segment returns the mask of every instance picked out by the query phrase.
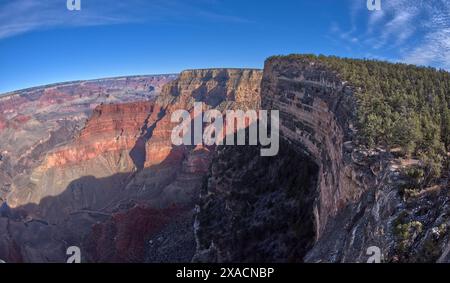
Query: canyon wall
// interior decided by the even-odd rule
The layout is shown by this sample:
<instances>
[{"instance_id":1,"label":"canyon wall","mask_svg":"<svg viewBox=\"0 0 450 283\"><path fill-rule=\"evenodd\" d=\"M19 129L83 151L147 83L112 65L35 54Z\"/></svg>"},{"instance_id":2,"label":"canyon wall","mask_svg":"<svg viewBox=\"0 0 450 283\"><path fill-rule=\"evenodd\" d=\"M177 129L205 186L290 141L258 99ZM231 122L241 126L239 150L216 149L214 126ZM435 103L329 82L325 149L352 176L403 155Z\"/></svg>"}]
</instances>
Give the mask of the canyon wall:
<instances>
[{"instance_id":1,"label":"canyon wall","mask_svg":"<svg viewBox=\"0 0 450 283\"><path fill-rule=\"evenodd\" d=\"M252 258L256 261L302 261L306 254L321 237L329 221L336 216L338 212L351 202L356 202L368 187L363 184L369 176L356 170L352 157L354 128L353 121L356 107L351 87L342 82L335 73L316 62L305 60L291 60L275 57L266 61L261 87L262 110L278 110L280 114L280 136L282 140L280 152L276 157L264 159L257 156L240 159L229 158L238 155L247 156L249 149L224 147L225 154L219 152L212 167L197 216L199 249L196 256L197 261L246 261ZM229 227L234 233L214 232L215 227ZM231 243L237 243L246 249L235 251L230 248ZM262 177L257 174L260 170L267 171ZM231 171L235 165L240 166L238 171ZM251 179L254 185L247 184L247 178ZM241 220L237 214L245 215ZM221 221L219 215L225 215Z\"/></svg>"},{"instance_id":2,"label":"canyon wall","mask_svg":"<svg viewBox=\"0 0 450 283\"><path fill-rule=\"evenodd\" d=\"M225 109L232 109L241 105L254 105L259 103L259 92L261 72L254 70L244 70L213 69L209 70L196 70L183 72L180 77L165 86L155 102L144 101L121 104L103 104L97 107L84 126L71 142L53 149L47 153L42 163L32 171L29 185L10 194L8 202L11 207L31 203L37 204L46 197L59 195L75 180L84 176L102 178L119 173L138 173L136 178L140 179L144 175L141 171L161 164L179 166L183 161L189 174L204 173L209 167L207 159L209 149L199 146L190 148L184 147L173 147L171 139L171 131L176 124L171 122L171 116L174 111L181 109L193 111L194 102L205 102L205 108L215 107ZM214 107L207 104L214 102ZM140 181L144 185L145 179Z\"/></svg>"},{"instance_id":3,"label":"canyon wall","mask_svg":"<svg viewBox=\"0 0 450 283\"><path fill-rule=\"evenodd\" d=\"M167 99L184 98L186 102L201 101L212 107L226 106L231 103L238 109L248 108L251 109L258 109L260 104L261 71L252 69L200 69L198 70L191 70L185 71L180 74L180 79L164 86L163 93L171 93L171 96L160 96L159 101L163 106L169 102Z\"/></svg>"},{"instance_id":4,"label":"canyon wall","mask_svg":"<svg viewBox=\"0 0 450 283\"><path fill-rule=\"evenodd\" d=\"M449 237L448 228L450 224L448 180L444 179L436 186L427 189L413 197L406 196L403 189L409 185L405 171L415 162L409 162L382 148L368 148L358 142L358 131L354 122L358 106L352 85L342 79L339 74L316 57L295 55L270 58L266 61L261 88L261 109L280 110L280 152L276 157L260 158L254 148L242 147L222 147L217 151L197 208L195 229L198 249L193 261L202 262L367 262L375 249L379 250L383 262L445 262L449 260Z\"/></svg>"},{"instance_id":5,"label":"canyon wall","mask_svg":"<svg viewBox=\"0 0 450 283\"><path fill-rule=\"evenodd\" d=\"M94 109L85 123L74 127L70 139L61 139L62 132L53 133L52 147L46 146L39 149L39 158L33 162L23 158L23 164L28 166L25 171L14 178L7 198L10 209L1 220L16 228L2 234L2 245L6 249L0 249L0 258L12 261L62 261L65 255L63 242L81 247L84 261L99 262L188 261L192 258L195 247L193 231L193 208L205 176L210 166L212 148L200 146L173 146L170 138L173 127L177 125L171 122L171 114L178 109L185 109L192 113L194 102L205 102L205 108L233 109L239 105L254 105L259 103L260 84L262 73L256 70L221 69L184 71L179 77L166 85L155 100L120 103L105 101ZM147 246L148 240L153 238L160 245ZM175 251L165 255L166 249ZM185 254L176 253L185 249ZM42 245L50 247L42 250ZM30 241L31 234L35 240Z\"/></svg>"},{"instance_id":6,"label":"canyon wall","mask_svg":"<svg viewBox=\"0 0 450 283\"><path fill-rule=\"evenodd\" d=\"M56 189L61 183L47 183L43 191L36 191L37 173L47 154L73 141L94 109L102 103L118 103L152 99L161 91L162 85L176 78L176 75L163 75L116 78L63 83L17 91L0 96L0 108L2 113L0 119L0 202L1 210L0 224L3 228L0 239L0 257L10 262L31 262L64 261L66 247L62 239L74 244L83 241L76 236L82 234L86 227L84 219L89 217L81 214L72 218L64 228L49 224L42 214L60 215L63 219L72 206L56 210L52 213L45 213L35 205L19 206L30 201L39 202L41 197L59 193ZM81 198L75 189L73 194ZM18 206L11 210L10 206Z\"/></svg>"},{"instance_id":7,"label":"canyon wall","mask_svg":"<svg viewBox=\"0 0 450 283\"><path fill-rule=\"evenodd\" d=\"M116 173L126 173L134 171L134 164L128 152L134 147L137 139L141 133L141 129L154 107L153 102L143 101L124 104L104 104L95 108L91 116L86 123L85 127L75 137L73 141L63 146L57 147L48 152L40 165L32 170L28 184L23 188L14 189L7 199L10 206L14 207L31 203L37 204L46 197L56 196L64 192L71 182L85 176L93 176L97 178L102 178L110 176Z\"/></svg>"},{"instance_id":8,"label":"canyon wall","mask_svg":"<svg viewBox=\"0 0 450 283\"><path fill-rule=\"evenodd\" d=\"M405 195L405 189L411 180L406 173L414 162L400 158L384 148L369 148L359 143L358 131L355 125L355 118L358 107L353 86L342 79L340 74L320 60L305 56L286 56L267 59L262 86L262 104L264 108L280 110L281 136L294 147L308 153L319 167L317 193L314 208L316 236L315 243L302 260L312 262L367 262L372 254L369 250L378 249L381 253L381 260L385 262L419 262L446 261L449 255L445 252L448 246L449 211L447 202L449 198L447 179L437 180L437 185L426 189L419 195L412 197Z\"/></svg>"},{"instance_id":9,"label":"canyon wall","mask_svg":"<svg viewBox=\"0 0 450 283\"><path fill-rule=\"evenodd\" d=\"M364 190L363 180L355 176L355 171L352 166L351 151L353 144L352 138L355 134L353 123L356 107L351 87L340 80L337 75L318 62L314 62L273 57L267 61L262 86L263 109L272 109L280 111L280 135L293 146L308 153L319 166L318 183L318 189L319 196L314 207L317 238L319 238L329 218L333 216L349 202L358 200Z\"/></svg>"},{"instance_id":10,"label":"canyon wall","mask_svg":"<svg viewBox=\"0 0 450 283\"><path fill-rule=\"evenodd\" d=\"M303 61L294 61L273 57L266 62L261 87L262 110L280 110L280 135L283 141L280 154L266 162L256 157L244 161L238 166L253 177L255 184L262 178L254 176L265 163L267 172L264 178L270 178L258 186L245 187L245 178L237 172L230 173L227 166L220 166L215 163L232 165L229 156L244 154L244 148L226 149L228 154L220 154L213 166L198 217L200 249L197 255L198 261L209 261L212 257L220 261L245 261L254 256L257 261L265 260L280 261L292 260L301 261L311 243L319 239L328 221L350 202L357 201L366 188L362 185L363 177L354 171L351 157L352 139L354 132L353 121L356 108L351 88L339 80L337 75L318 63ZM223 215L243 213L254 230L256 237L250 237L254 232L249 230L244 234L251 238L238 237L224 233L213 232L214 227L223 226L231 226L236 234L243 221L228 221L227 225L222 222L226 220L210 219L218 209ZM262 217L267 217L272 210L286 212L267 220L272 224L278 221L284 224L277 239L273 240L275 234L262 233L264 225L257 225ZM292 207L285 207L277 202L270 204L258 200L256 205L250 193L264 191L261 199L276 199L282 202L291 203ZM239 242L243 246L253 246L248 252L247 257L227 249L230 242ZM227 197L225 192L248 192L248 197L237 198ZM251 207L257 205L259 209L244 209L240 206L245 198ZM221 208L220 202L226 202L229 212ZM295 168L285 168L281 165L289 164ZM312 169L314 163L318 165L317 170ZM280 173L280 170L289 171L289 174ZM289 175L293 175L297 178L294 182ZM263 247L261 243L267 243L266 248ZM272 171L279 172L271 176ZM269 241L272 246L268 249Z\"/></svg>"},{"instance_id":11,"label":"canyon wall","mask_svg":"<svg viewBox=\"0 0 450 283\"><path fill-rule=\"evenodd\" d=\"M146 76L115 78L98 80L70 82L51 85L22 90L0 96L0 152L1 156L0 165L3 175L0 179L0 202L4 200L10 192L14 191L16 183L18 188L24 188L32 169L40 165L47 152L51 151L63 144L71 142L84 125L94 108L101 104L120 103L154 99L160 92L163 85L177 77L173 75L162 75L160 76Z\"/></svg>"}]
</instances>

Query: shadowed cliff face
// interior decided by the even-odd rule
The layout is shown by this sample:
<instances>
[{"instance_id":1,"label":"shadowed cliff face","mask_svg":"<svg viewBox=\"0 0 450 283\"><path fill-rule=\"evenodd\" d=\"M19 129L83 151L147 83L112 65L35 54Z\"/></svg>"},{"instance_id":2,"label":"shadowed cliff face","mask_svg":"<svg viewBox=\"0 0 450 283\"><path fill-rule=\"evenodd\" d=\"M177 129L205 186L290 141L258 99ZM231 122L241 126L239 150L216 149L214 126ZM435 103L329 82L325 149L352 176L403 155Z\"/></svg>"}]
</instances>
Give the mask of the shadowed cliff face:
<instances>
[{"instance_id":1,"label":"shadowed cliff face","mask_svg":"<svg viewBox=\"0 0 450 283\"><path fill-rule=\"evenodd\" d=\"M331 72L324 66L317 63L305 61L292 61L280 59L272 59L267 62L262 87L263 107L280 110L280 129L281 135L300 151L307 152L319 166L319 184L318 188L319 196L314 208L317 237L318 239L330 216L334 216L340 208L350 201L356 201L365 189L358 183L364 181L351 175L353 170L349 154L344 149L344 144L352 148L353 126L353 121L356 109L351 87L341 82L335 73Z\"/></svg>"},{"instance_id":2,"label":"shadowed cliff face","mask_svg":"<svg viewBox=\"0 0 450 283\"><path fill-rule=\"evenodd\" d=\"M306 61L293 61L282 59L273 59L266 62L261 88L262 109L280 110L280 134L282 141L282 151L274 158L233 159L232 156L246 156L249 150L245 148L237 148L229 149L214 162L210 178L206 187L207 197L202 204L198 216L199 229L197 234L201 242L201 249L196 256L197 261L276 261L280 262L293 261L303 261L304 257L322 235L329 220L350 202L357 201L366 188L363 184L367 179L375 183L371 175L362 173L354 169L350 153L343 146L352 147L352 138L354 134L352 122L355 110L351 88L340 81L336 74L328 70L325 66ZM219 164L226 163L230 167L239 166L239 171L234 172ZM216 227L228 227L232 232L215 232ZM228 220L219 219L218 214L230 215ZM256 198L251 192L260 192ZM246 184L248 180L252 180L252 185ZM266 171L264 175L254 175ZM243 248L235 250L236 245Z\"/></svg>"},{"instance_id":3,"label":"shadowed cliff face","mask_svg":"<svg viewBox=\"0 0 450 283\"><path fill-rule=\"evenodd\" d=\"M194 261L199 262L302 262L305 254L313 245L315 238L315 231L313 207L317 194L317 179L318 167L309 156L297 151L286 142L281 142L279 155L272 157L261 157L259 153L259 147L251 146L242 146L238 147L224 146L219 148L212 162L211 170L207 182L203 185L202 194L197 208L196 221L197 251Z\"/></svg>"},{"instance_id":4,"label":"shadowed cliff face","mask_svg":"<svg viewBox=\"0 0 450 283\"><path fill-rule=\"evenodd\" d=\"M281 153L275 158L262 159L248 154L254 149L236 147L220 149L215 158L196 213L196 235L199 247L193 260L202 262L293 261L320 262L366 262L370 256L366 253L371 246L380 249L384 262L448 262L450 257L449 238L449 200L448 179L439 180L439 185L432 187L413 197L408 196L404 190L410 180L404 173L410 164L381 148L369 149L358 144L358 132L354 125L357 107L352 86L342 80L339 75L318 60L299 56L272 57L266 62L261 88L262 109L280 110Z\"/></svg>"}]
</instances>

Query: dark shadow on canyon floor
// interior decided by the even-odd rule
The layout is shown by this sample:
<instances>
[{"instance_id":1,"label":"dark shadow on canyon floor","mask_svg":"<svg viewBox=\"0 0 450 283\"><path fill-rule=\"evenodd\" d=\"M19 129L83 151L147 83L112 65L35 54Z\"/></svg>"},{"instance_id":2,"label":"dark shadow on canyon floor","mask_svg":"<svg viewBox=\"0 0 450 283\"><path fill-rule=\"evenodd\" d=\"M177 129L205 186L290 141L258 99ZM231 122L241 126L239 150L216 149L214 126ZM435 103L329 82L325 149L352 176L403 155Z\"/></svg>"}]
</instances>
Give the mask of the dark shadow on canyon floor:
<instances>
[{"instance_id":1,"label":"dark shadow on canyon floor","mask_svg":"<svg viewBox=\"0 0 450 283\"><path fill-rule=\"evenodd\" d=\"M19 250L0 255L1 258L11 262L32 260L56 262L65 261L67 247L73 245L81 247L85 262L141 262L145 260L154 261L189 262L195 250L193 228L186 232L186 227L193 225L193 210L195 199L198 195L198 189L203 180L201 176L190 180L182 187L176 184L178 176L182 174L182 164L186 157L183 147L175 148L161 164L149 167L138 172L122 173L103 178L85 176L71 182L64 192L59 195L43 198L39 204L28 204L12 209L3 209L2 216L15 231L1 231L0 235L3 239L8 238L15 243ZM171 226L172 232L185 234L184 244L187 252L182 256L158 258L160 254L153 255L154 258L147 256L147 240L157 233L161 233L164 228L181 219L185 222L178 231ZM21 257L9 257L11 253L19 254L26 253ZM164 239L167 245L174 245L169 239ZM43 253L38 256L33 253Z\"/></svg>"}]
</instances>

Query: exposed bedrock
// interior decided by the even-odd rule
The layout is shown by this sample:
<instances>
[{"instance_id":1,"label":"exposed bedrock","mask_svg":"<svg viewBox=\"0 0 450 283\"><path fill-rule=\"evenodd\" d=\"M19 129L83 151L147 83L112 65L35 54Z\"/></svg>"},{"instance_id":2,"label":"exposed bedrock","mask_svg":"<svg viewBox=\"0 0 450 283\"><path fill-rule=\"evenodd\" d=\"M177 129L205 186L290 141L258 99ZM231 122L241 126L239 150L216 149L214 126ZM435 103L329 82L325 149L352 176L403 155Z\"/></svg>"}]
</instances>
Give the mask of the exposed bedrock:
<instances>
[{"instance_id":1,"label":"exposed bedrock","mask_svg":"<svg viewBox=\"0 0 450 283\"><path fill-rule=\"evenodd\" d=\"M279 156L265 159L256 155L248 156L252 149L245 147L230 147L218 151L214 160L197 209L195 230L198 250L193 260L204 262L290 261L323 262L367 262L374 248L380 251L382 262L448 261L450 257L448 228L450 224L448 182L442 180L441 184L427 189L420 194L411 198L404 195L403 190L408 181L404 173L409 164L382 148L368 149L358 143L358 131L354 124L357 108L353 87L322 62L306 56L272 57L266 61L261 88L261 109L280 110L280 125L281 147Z\"/></svg>"},{"instance_id":2,"label":"exposed bedrock","mask_svg":"<svg viewBox=\"0 0 450 283\"><path fill-rule=\"evenodd\" d=\"M318 63L298 60L298 61L274 58L267 61L262 85L262 107L266 109L275 109L280 111L280 135L294 147L310 155L319 166L318 181L318 196L314 208L316 231L316 239L319 238L329 218L333 216L350 201L356 201L365 190L363 175L359 176L354 170L351 157L352 139L355 133L353 123L356 107L351 88L339 79L337 75Z\"/></svg>"},{"instance_id":3,"label":"exposed bedrock","mask_svg":"<svg viewBox=\"0 0 450 283\"><path fill-rule=\"evenodd\" d=\"M369 249L378 249L381 253L381 260L387 262L418 262L449 261L448 247L449 203L448 183L444 180L434 188L429 188L419 195L411 198L403 194L403 189L408 183L404 169L409 167L408 163L382 148L368 149L358 143L358 132L354 124L357 108L356 99L351 85L341 79L339 75L318 60L294 57L275 57L267 60L262 85L262 107L280 110L281 136L296 148L308 153L319 167L317 193L314 207L316 238L314 244L302 260L312 262L366 262L372 254Z\"/></svg>"},{"instance_id":4,"label":"exposed bedrock","mask_svg":"<svg viewBox=\"0 0 450 283\"><path fill-rule=\"evenodd\" d=\"M209 181L205 189L205 198L201 204L198 216L198 238L200 245L196 260L203 261L213 260L224 261L302 261L306 253L320 237L329 219L348 203L357 200L365 190L363 176L359 176L353 169L350 152L345 150L345 146L351 147L353 132L352 121L355 109L351 88L342 83L336 75L322 66L311 63L272 59L266 62L261 88L262 109L280 110L280 132L283 148L277 158L271 158L233 159L235 155L247 155L246 148L225 149L228 154L219 154L213 165ZM254 176L260 171L268 170L263 176ZM234 172L228 167L239 166L239 171ZM248 180L254 180L252 185L245 185ZM230 215L220 220L219 214ZM230 231L224 232L219 227L225 227ZM212 232L218 228L222 233ZM313 164L317 164L317 169L313 169ZM234 244L242 248L235 249Z\"/></svg>"},{"instance_id":5,"label":"exposed bedrock","mask_svg":"<svg viewBox=\"0 0 450 283\"><path fill-rule=\"evenodd\" d=\"M221 154L213 165L209 181L206 187L207 197L201 204L198 216L198 234L201 244L196 259L200 261L210 260L229 261L302 261L306 253L321 236L328 221L350 202L358 200L366 188L363 184L365 176L354 171L350 151L345 148L351 148L354 132L352 122L355 109L351 88L339 80L337 76L323 66L304 61L294 62L282 59L271 59L266 62L261 88L262 109L280 110L280 135L282 139L282 149L277 157L267 159L255 157L249 160L229 158L235 155L247 155L246 148L225 149L228 154ZM213 213L231 215L225 220L212 220ZM229 171L223 164L240 167L239 172ZM226 233L212 232L219 227L226 227L230 231ZM268 171L262 176L253 176L260 171ZM253 180L253 185L249 187L244 185L249 180ZM241 217L234 216L236 220L231 220L235 214L245 215ZM255 191L257 196L249 195L251 191ZM234 245L245 248L235 250Z\"/></svg>"},{"instance_id":6,"label":"exposed bedrock","mask_svg":"<svg viewBox=\"0 0 450 283\"><path fill-rule=\"evenodd\" d=\"M162 75L158 76L149 76L127 77L63 83L22 90L0 96L0 150L1 158L0 163L2 175L0 179L0 201L5 200L11 191L27 190L27 183L32 170L41 165L46 154L65 144L72 142L76 135L85 124L87 118L91 115L94 108L101 104L120 103L147 100L152 99L159 94L163 85L178 76L172 75Z\"/></svg>"},{"instance_id":7,"label":"exposed bedrock","mask_svg":"<svg viewBox=\"0 0 450 283\"><path fill-rule=\"evenodd\" d=\"M195 226L197 246L197 251L193 261L200 262L300 262L315 242L315 227L313 209L316 196L318 166L306 155L282 141L278 155L271 157L260 157L260 147L250 146L220 146L213 160L208 180L204 185L197 210Z\"/></svg>"},{"instance_id":8,"label":"exposed bedrock","mask_svg":"<svg viewBox=\"0 0 450 283\"><path fill-rule=\"evenodd\" d=\"M254 105L259 103L259 90L262 73L256 70L213 69L183 72L180 77L165 87L155 102L145 101L116 104L104 104L97 107L82 129L76 132L72 140L56 146L47 152L39 164L13 184L14 188L8 196L8 205L13 207L6 218L0 219L18 227L2 235L5 249L0 249L0 258L12 261L65 261L65 249L69 244L82 247L83 261L132 262L145 260L152 261L190 260L195 249L193 230L187 231L184 239L180 240L175 227L193 226L192 212L206 173L210 166L212 148L200 146L173 146L170 137L175 124L171 122L171 114L178 109L192 110L195 101L204 101L207 108L216 107L221 110L232 109L241 105ZM158 256L151 258L145 250L147 240L156 233L166 236L163 246L180 249L177 243L182 242L191 246L183 247L188 251L181 259L178 255L162 258Z\"/></svg>"}]
</instances>

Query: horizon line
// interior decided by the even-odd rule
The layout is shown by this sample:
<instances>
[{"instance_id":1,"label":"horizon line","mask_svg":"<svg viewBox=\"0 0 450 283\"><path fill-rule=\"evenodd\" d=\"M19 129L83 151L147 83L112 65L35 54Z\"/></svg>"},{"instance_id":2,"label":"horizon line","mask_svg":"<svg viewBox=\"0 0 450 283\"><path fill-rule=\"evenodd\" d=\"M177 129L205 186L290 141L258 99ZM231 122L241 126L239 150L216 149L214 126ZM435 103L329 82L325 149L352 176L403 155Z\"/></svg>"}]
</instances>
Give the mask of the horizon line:
<instances>
[{"instance_id":1,"label":"horizon line","mask_svg":"<svg viewBox=\"0 0 450 283\"><path fill-rule=\"evenodd\" d=\"M129 75L109 76L90 79L80 79L70 80L52 83L36 85L37 86L26 87L0 93L0 99L10 96L18 94L24 92L28 92L36 90L43 88L55 87L60 86L65 86L78 83L87 82L95 82L105 80L119 79L130 78L144 77L161 76L178 76L184 72L188 71L201 70L255 70L262 71L262 68L253 68L245 67L241 68L237 67L229 67L231 68L223 67L213 67L209 68L193 68L185 69L179 72L169 73L164 73L142 74Z\"/></svg>"}]
</instances>

